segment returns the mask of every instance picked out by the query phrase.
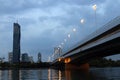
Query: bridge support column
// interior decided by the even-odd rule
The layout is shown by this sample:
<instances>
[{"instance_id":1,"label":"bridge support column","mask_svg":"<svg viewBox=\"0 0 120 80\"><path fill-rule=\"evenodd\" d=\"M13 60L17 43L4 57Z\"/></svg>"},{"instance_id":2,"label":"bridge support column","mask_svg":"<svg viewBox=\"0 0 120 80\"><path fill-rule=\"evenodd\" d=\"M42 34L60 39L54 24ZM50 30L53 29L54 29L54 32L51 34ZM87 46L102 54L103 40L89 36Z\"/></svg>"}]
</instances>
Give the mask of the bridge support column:
<instances>
[{"instance_id":1,"label":"bridge support column","mask_svg":"<svg viewBox=\"0 0 120 80\"><path fill-rule=\"evenodd\" d=\"M89 71L89 64L88 63L82 64L80 66L73 64L68 63L66 64L65 65L65 70L72 70L77 69L82 70Z\"/></svg>"}]
</instances>

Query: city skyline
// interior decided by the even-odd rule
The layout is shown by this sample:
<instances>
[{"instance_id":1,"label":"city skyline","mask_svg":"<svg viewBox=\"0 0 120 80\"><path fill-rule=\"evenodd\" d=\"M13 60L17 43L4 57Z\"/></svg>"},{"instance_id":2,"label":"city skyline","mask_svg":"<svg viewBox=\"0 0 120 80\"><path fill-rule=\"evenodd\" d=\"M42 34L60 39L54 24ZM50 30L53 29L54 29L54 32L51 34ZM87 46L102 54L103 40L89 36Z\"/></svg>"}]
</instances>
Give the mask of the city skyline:
<instances>
[{"instance_id":1,"label":"city skyline","mask_svg":"<svg viewBox=\"0 0 120 80\"><path fill-rule=\"evenodd\" d=\"M0 45L2 45L0 48L0 57L5 57L7 61L8 53L12 51L12 44L13 30L12 25L14 22L18 22L21 26L21 35L22 33L21 40L21 52L24 53L29 53L30 56L33 56L35 61L37 60L37 56L38 52L42 52L43 61L47 61L49 56L51 56L54 51L54 47L58 47L59 45L63 45L63 51L67 49L68 49L79 41L83 40L86 37L96 30L101 27L109 21L118 16L120 16L119 6L120 2L119 0L114 1L112 0L100 0L102 1L94 0L90 0L86 1L82 0L63 0L65 1L57 0L59 1L51 0L52 1L46 0L32 0L26 1L22 0L18 1L13 0L9 1L9 0L0 1L1 4L0 7L1 12L0 13L1 20L0 21L0 34L1 32L0 39ZM92 8L92 7L95 3L97 5L96 14L96 18L97 26L94 25L95 12ZM66 38L69 33L70 39L67 40L65 44L62 44ZM112 59L119 59L120 55L115 55L117 56L112 56ZM83 24L80 23L80 20L85 23ZM77 32L72 32L73 28L76 28L73 30ZM14 5L16 3L19 5ZM12 5L13 5L15 6L13 8Z\"/></svg>"}]
</instances>

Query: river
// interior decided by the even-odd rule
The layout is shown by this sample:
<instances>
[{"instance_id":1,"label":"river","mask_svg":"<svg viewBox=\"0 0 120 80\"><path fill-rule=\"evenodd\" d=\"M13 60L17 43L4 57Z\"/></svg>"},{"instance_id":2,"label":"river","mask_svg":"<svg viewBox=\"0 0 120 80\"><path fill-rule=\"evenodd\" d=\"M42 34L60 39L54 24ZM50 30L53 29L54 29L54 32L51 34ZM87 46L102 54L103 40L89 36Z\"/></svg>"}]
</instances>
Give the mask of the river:
<instances>
[{"instance_id":1,"label":"river","mask_svg":"<svg viewBox=\"0 0 120 80\"><path fill-rule=\"evenodd\" d=\"M109 67L111 68L92 68L88 71L90 72L86 72L77 70L64 70L64 71L52 69L37 69L31 70L33 69L23 70L0 70L0 80L120 80L120 67L113 67L115 68L111 67L113 68Z\"/></svg>"}]
</instances>

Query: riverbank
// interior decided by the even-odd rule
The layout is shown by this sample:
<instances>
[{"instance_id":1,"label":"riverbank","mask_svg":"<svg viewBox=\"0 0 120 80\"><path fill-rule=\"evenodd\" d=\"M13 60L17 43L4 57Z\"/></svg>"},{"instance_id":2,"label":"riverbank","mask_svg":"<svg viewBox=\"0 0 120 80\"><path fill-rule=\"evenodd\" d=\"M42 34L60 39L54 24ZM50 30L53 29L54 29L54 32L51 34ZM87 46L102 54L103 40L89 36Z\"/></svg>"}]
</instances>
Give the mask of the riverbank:
<instances>
[{"instance_id":1,"label":"riverbank","mask_svg":"<svg viewBox=\"0 0 120 80\"><path fill-rule=\"evenodd\" d=\"M43 62L39 63L18 63L14 64L6 63L1 63L0 65L0 69L3 69L1 70L6 69L32 69L45 68L49 68L50 67L50 63L46 62Z\"/></svg>"},{"instance_id":2,"label":"riverbank","mask_svg":"<svg viewBox=\"0 0 120 80\"><path fill-rule=\"evenodd\" d=\"M111 59L102 58L99 58L92 60L88 62L91 67L120 67L120 60L117 60L115 61Z\"/></svg>"},{"instance_id":3,"label":"riverbank","mask_svg":"<svg viewBox=\"0 0 120 80\"><path fill-rule=\"evenodd\" d=\"M1 70L8 69L33 69L48 68L58 68L56 67L60 68L61 69L61 67L63 68L62 69L64 69L64 65L61 65L63 66L59 67L58 66L61 66L59 64L57 67L50 65L52 64L48 62L35 63L31 63L27 62L26 64L26 62L22 62L14 64L9 63L7 62L3 62L5 63L0 63L0 68ZM120 60L114 61L110 59L102 58L98 58L93 60L92 60L88 62L90 67L98 68L113 67L120 67Z\"/></svg>"}]
</instances>

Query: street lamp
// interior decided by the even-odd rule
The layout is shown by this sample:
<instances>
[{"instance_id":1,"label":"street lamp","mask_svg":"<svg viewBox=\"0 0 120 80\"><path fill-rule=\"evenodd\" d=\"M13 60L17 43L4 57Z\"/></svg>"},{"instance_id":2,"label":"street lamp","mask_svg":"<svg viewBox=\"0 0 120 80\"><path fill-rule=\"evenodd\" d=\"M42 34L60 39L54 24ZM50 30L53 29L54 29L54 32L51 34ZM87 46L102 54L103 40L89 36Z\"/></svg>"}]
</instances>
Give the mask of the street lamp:
<instances>
[{"instance_id":1,"label":"street lamp","mask_svg":"<svg viewBox=\"0 0 120 80\"><path fill-rule=\"evenodd\" d=\"M97 6L95 3L92 7L95 12L95 26L97 26L96 16L96 12Z\"/></svg>"},{"instance_id":2,"label":"street lamp","mask_svg":"<svg viewBox=\"0 0 120 80\"><path fill-rule=\"evenodd\" d=\"M95 10L97 9L97 5L95 4L91 7Z\"/></svg>"},{"instance_id":3,"label":"street lamp","mask_svg":"<svg viewBox=\"0 0 120 80\"><path fill-rule=\"evenodd\" d=\"M77 29L73 28L73 32L76 32L76 30Z\"/></svg>"},{"instance_id":4,"label":"street lamp","mask_svg":"<svg viewBox=\"0 0 120 80\"><path fill-rule=\"evenodd\" d=\"M70 38L70 36L72 35L68 34L68 38Z\"/></svg>"},{"instance_id":5,"label":"street lamp","mask_svg":"<svg viewBox=\"0 0 120 80\"><path fill-rule=\"evenodd\" d=\"M82 25L84 23L84 19L81 19L80 22Z\"/></svg>"}]
</instances>

